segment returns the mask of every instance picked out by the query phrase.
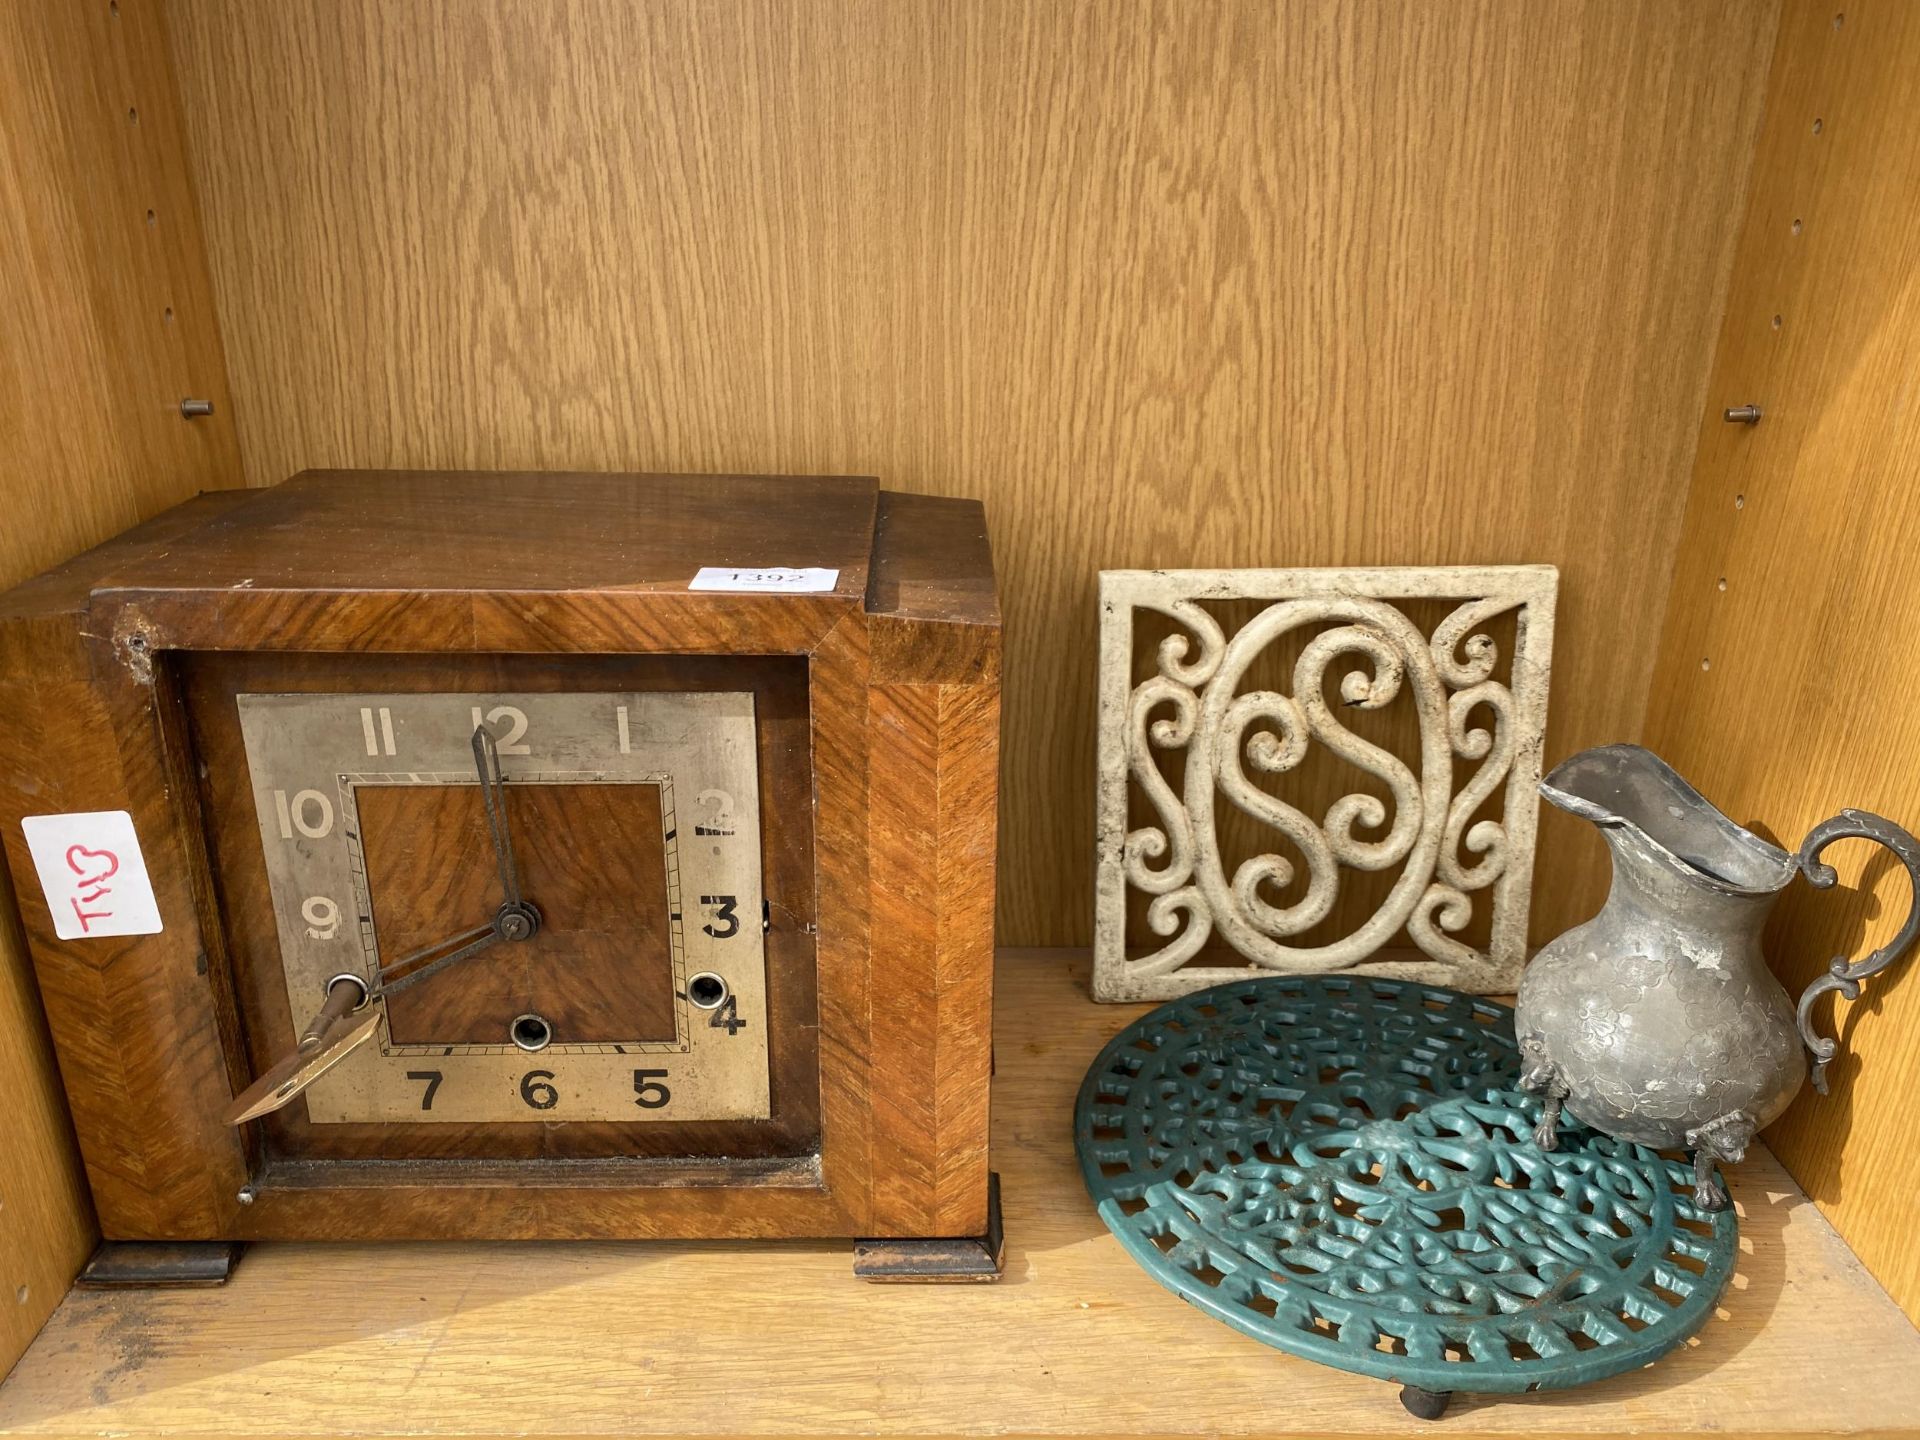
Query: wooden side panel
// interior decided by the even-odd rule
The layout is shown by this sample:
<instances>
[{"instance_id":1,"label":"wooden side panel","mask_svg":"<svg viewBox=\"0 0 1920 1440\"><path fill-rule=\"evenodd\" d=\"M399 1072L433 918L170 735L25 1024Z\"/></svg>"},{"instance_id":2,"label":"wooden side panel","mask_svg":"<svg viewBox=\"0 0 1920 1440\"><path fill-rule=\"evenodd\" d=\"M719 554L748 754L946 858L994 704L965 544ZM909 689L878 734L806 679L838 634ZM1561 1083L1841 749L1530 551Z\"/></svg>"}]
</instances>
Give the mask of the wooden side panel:
<instances>
[{"instance_id":1,"label":"wooden side panel","mask_svg":"<svg viewBox=\"0 0 1920 1440\"><path fill-rule=\"evenodd\" d=\"M11 886L0 875L0 1086L10 1098L0 1128L0 1147L8 1158L0 1170L0 1372L11 1367L58 1303L95 1242L96 1226L73 1142L71 1127L21 929L10 900Z\"/></svg>"},{"instance_id":2,"label":"wooden side panel","mask_svg":"<svg viewBox=\"0 0 1920 1440\"><path fill-rule=\"evenodd\" d=\"M61 0L19 0L0 8L0 308L8 319L0 343L0 491L8 523L0 533L0 585L11 585L201 490L239 484L239 459L203 241L184 154L181 118L160 7L151 0L71 4ZM214 415L187 422L178 410L183 397L212 400Z\"/></svg>"},{"instance_id":3,"label":"wooden side panel","mask_svg":"<svg viewBox=\"0 0 1920 1440\"><path fill-rule=\"evenodd\" d=\"M876 1041L887 1043L884 1067L876 1064L873 1082L875 1232L940 1233L931 1224L939 1198L937 1163L939 1099L933 1079L946 1038L940 1029L938 971L940 916L938 829L940 691L938 686L878 685L868 695L871 771L870 830L871 937L875 978L871 998L871 1021Z\"/></svg>"},{"instance_id":4,"label":"wooden side panel","mask_svg":"<svg viewBox=\"0 0 1920 1440\"><path fill-rule=\"evenodd\" d=\"M1001 648L1000 616L984 514L976 501L881 493L869 590L872 688L869 699L874 1064L874 1235L973 1237L986 1229Z\"/></svg>"},{"instance_id":5,"label":"wooden side panel","mask_svg":"<svg viewBox=\"0 0 1920 1440\"><path fill-rule=\"evenodd\" d=\"M939 1144L935 1169L939 1200L932 1231L936 1234L973 1236L983 1233L988 1156L989 1104L993 1066L992 1021L1000 694L998 685L967 685L940 687L940 739L937 783L939 928L935 975L941 1015L941 1044L934 1058L933 1083Z\"/></svg>"},{"instance_id":6,"label":"wooden side panel","mask_svg":"<svg viewBox=\"0 0 1920 1440\"><path fill-rule=\"evenodd\" d=\"M239 483L239 462L203 244L185 161L175 87L160 15L152 0L72 4L62 0L19 0L0 7L0 343L0 588L10 585L203 488ZM19 927L0 883L0 1156L0 1374L5 1372L59 1299L94 1241L94 1228ZM177 405L186 396L213 400L215 416L187 423Z\"/></svg>"},{"instance_id":7,"label":"wooden side panel","mask_svg":"<svg viewBox=\"0 0 1920 1440\"><path fill-rule=\"evenodd\" d=\"M1915 404L1915 356L1920 353L1920 136L1913 107L1920 92L1920 10L1902 0L1852 0L1844 6L1793 0L1783 16L1762 138L1705 420L1648 719L1648 741L1737 820L1758 822L1789 848L1840 806L1864 807L1920 830L1920 721L1911 676L1920 665L1920 407ZM1828 1098L1806 1093L1766 1137L1778 1155L1909 1316L1920 1318L1920 1231L1912 1224L1920 1170L1911 1117L1920 1081L1920 978L1910 970L1869 981L1861 1001L1816 1012L1843 1039ZM1879 851L1858 842L1831 851L1843 888L1819 893L1797 883L1778 909L1767 940L1776 971L1796 994L1838 954L1856 955L1889 937L1909 904L1906 882ZM1722 406L1758 404L1765 417L1753 428L1723 423Z\"/></svg>"},{"instance_id":8,"label":"wooden side panel","mask_svg":"<svg viewBox=\"0 0 1920 1440\"><path fill-rule=\"evenodd\" d=\"M2 685L6 711L37 742L0 751L0 825L43 995L103 1230L108 1238L203 1238L217 1235L246 1173L239 1133L221 1123L206 1097L227 1093L228 1075L210 988L211 968L200 930L197 841L183 825L177 787L165 764L151 689L123 675L118 681ZM61 941L55 934L47 898L39 892L20 822L22 814L129 811L153 885L163 928L159 934Z\"/></svg>"},{"instance_id":9,"label":"wooden side panel","mask_svg":"<svg viewBox=\"0 0 1920 1440\"><path fill-rule=\"evenodd\" d=\"M817 947L823 1177L848 1227L838 1233L863 1233L873 1212L873 995L886 981L874 966L869 860L870 802L869 686L870 656L865 616L849 614L827 636L812 656L809 679L813 726L818 937Z\"/></svg>"},{"instance_id":10,"label":"wooden side panel","mask_svg":"<svg viewBox=\"0 0 1920 1440\"><path fill-rule=\"evenodd\" d=\"M1455 0L1442 4L1119 5L1099 0L870 0L395 4L388 0L174 0L172 13L251 481L259 485L319 463L879 473L890 488L983 499L1000 548L1009 629L1006 764L1002 933L1015 944L1087 944L1091 929L1094 574L1100 567L1555 562L1564 576L1550 753L1637 734L1669 570L1772 43L1773 0ZM1599 901L1586 876L1540 892L1536 934L1553 933ZM1543 834L1543 874L1575 828L1554 816Z\"/></svg>"},{"instance_id":11,"label":"wooden side panel","mask_svg":"<svg viewBox=\"0 0 1920 1440\"><path fill-rule=\"evenodd\" d=\"M998 694L993 686L882 685L870 692L873 984L874 1226L875 1235L975 1236L985 1232L991 1031L995 784L998 755Z\"/></svg>"}]
</instances>

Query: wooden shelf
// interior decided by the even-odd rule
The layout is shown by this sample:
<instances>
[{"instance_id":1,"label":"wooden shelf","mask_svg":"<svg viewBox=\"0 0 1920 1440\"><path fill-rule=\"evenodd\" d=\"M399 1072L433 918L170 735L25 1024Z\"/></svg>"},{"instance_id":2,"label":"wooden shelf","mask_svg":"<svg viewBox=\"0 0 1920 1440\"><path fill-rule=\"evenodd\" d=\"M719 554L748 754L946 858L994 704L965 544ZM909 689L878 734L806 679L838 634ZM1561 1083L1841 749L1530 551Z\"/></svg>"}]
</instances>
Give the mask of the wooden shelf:
<instances>
[{"instance_id":1,"label":"wooden shelf","mask_svg":"<svg viewBox=\"0 0 1920 1440\"><path fill-rule=\"evenodd\" d=\"M850 1246L834 1244L259 1245L223 1290L71 1294L0 1391L0 1433L48 1435L543 1435L695 1433L1406 1433L1416 1429L1387 1384L1344 1375L1265 1349L1181 1303L1130 1263L1093 1213L1073 1163L1069 1118L1078 1081L1104 1039L1147 1007L1091 1005L1084 957L1068 952L1004 952L999 977L994 1139L1006 1207L1007 1275L999 1286L872 1287L852 1279ZM1757 1148L1735 1177L1745 1254L1721 1312L1691 1345L1650 1369L1581 1390L1524 1399L1460 1402L1434 1429L1497 1435L1858 1435L1920 1432L1920 1337L1766 1152Z\"/></svg>"}]
</instances>

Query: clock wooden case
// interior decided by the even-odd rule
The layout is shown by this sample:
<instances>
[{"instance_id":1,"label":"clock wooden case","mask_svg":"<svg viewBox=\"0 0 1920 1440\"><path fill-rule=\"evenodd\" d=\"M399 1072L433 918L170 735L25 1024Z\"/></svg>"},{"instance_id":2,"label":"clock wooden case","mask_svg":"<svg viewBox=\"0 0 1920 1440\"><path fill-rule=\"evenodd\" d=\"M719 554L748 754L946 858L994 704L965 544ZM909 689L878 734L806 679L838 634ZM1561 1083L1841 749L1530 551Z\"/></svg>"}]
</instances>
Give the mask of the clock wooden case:
<instances>
[{"instance_id":1,"label":"clock wooden case","mask_svg":"<svg viewBox=\"0 0 1920 1440\"><path fill-rule=\"evenodd\" d=\"M987 1277L998 1270L998 1217L987 1153L1000 627L980 505L890 492L858 478L309 471L272 490L208 492L0 599L0 790L9 863L104 1237L122 1244L361 1238L858 1237L860 1269L879 1278ZM773 594L689 588L704 566L834 572ZM106 1249L94 1270L164 1278L183 1253Z\"/></svg>"}]
</instances>

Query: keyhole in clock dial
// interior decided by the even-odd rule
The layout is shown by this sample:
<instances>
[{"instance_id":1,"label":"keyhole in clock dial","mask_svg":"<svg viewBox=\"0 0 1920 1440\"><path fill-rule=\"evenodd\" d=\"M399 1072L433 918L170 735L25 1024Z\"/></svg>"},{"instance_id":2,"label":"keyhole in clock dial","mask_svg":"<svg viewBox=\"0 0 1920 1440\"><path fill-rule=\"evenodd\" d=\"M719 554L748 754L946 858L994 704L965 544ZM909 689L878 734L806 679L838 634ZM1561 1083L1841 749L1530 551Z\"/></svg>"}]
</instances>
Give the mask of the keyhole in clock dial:
<instances>
[{"instance_id":1,"label":"keyhole in clock dial","mask_svg":"<svg viewBox=\"0 0 1920 1440\"><path fill-rule=\"evenodd\" d=\"M527 1052L536 1052L545 1048L553 1038L551 1025L545 1018L537 1014L529 1013L516 1017L510 1028L510 1038L515 1045Z\"/></svg>"}]
</instances>

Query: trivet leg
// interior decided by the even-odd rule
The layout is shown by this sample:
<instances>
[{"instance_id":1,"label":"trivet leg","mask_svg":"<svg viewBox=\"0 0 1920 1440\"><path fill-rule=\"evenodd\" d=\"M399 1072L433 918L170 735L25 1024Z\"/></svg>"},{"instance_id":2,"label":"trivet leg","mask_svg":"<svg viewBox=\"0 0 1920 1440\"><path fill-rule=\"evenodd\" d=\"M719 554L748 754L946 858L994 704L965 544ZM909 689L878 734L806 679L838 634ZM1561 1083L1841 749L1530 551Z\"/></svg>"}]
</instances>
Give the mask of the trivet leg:
<instances>
[{"instance_id":1,"label":"trivet leg","mask_svg":"<svg viewBox=\"0 0 1920 1440\"><path fill-rule=\"evenodd\" d=\"M1404 1407L1414 1416L1423 1420L1436 1420L1442 1417L1451 1402L1453 1392L1434 1392L1410 1384L1402 1387L1399 1397Z\"/></svg>"}]
</instances>

